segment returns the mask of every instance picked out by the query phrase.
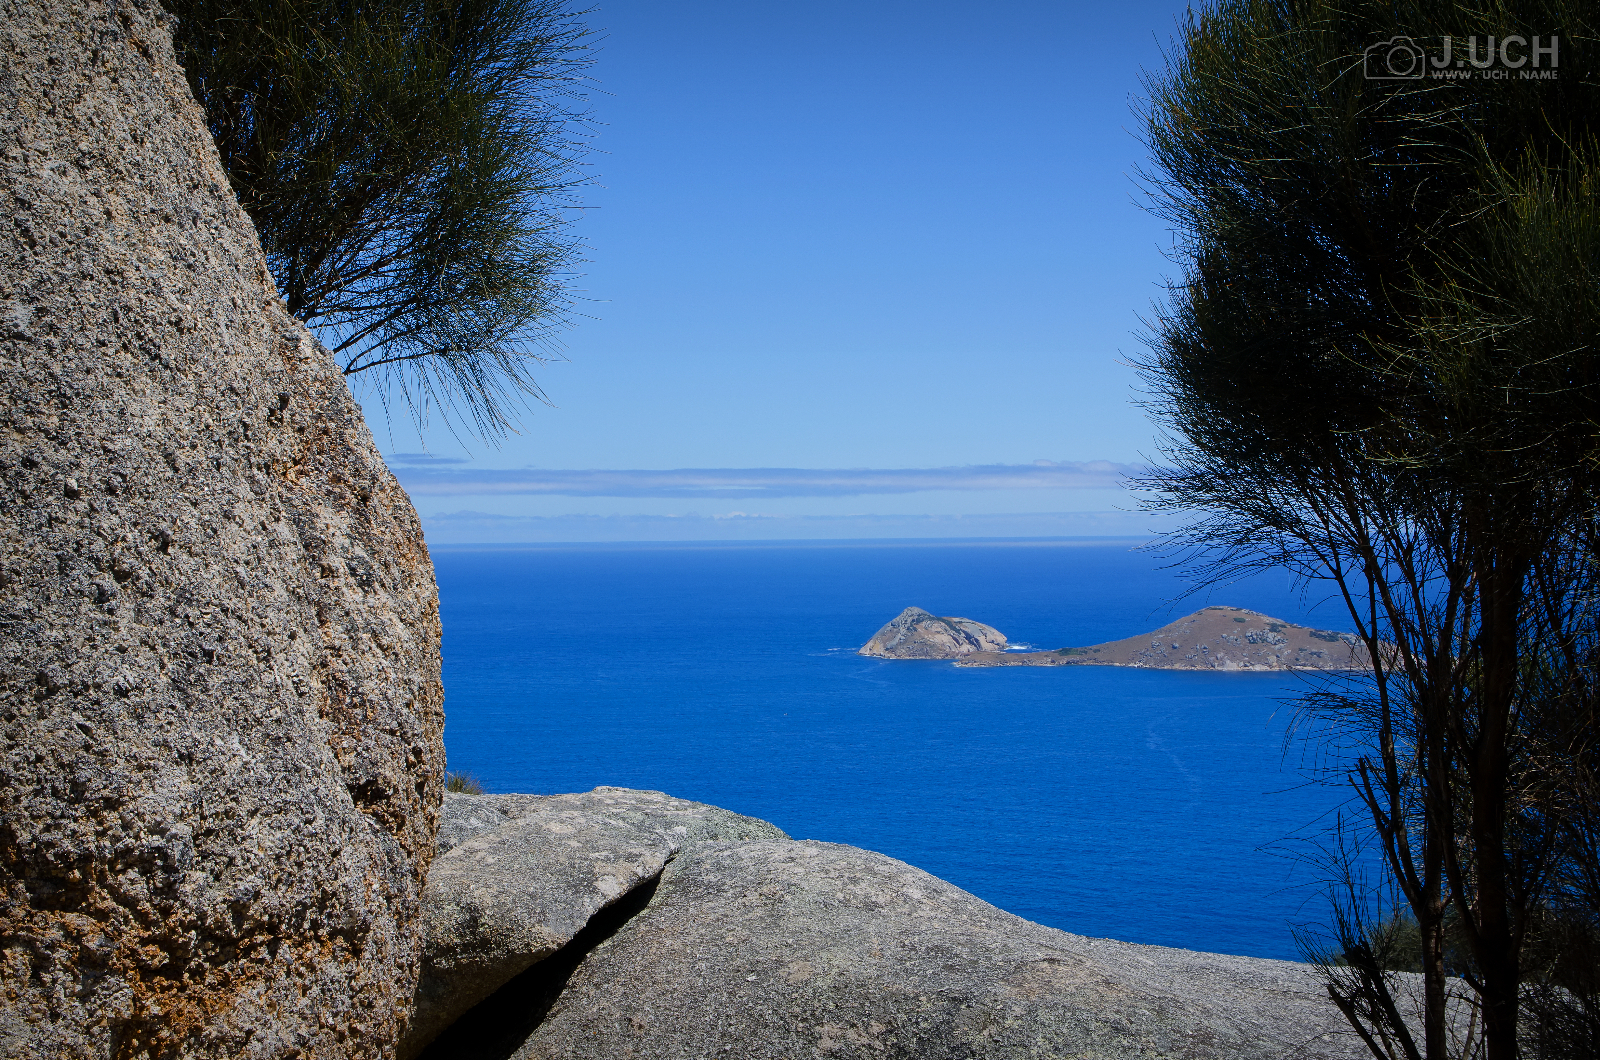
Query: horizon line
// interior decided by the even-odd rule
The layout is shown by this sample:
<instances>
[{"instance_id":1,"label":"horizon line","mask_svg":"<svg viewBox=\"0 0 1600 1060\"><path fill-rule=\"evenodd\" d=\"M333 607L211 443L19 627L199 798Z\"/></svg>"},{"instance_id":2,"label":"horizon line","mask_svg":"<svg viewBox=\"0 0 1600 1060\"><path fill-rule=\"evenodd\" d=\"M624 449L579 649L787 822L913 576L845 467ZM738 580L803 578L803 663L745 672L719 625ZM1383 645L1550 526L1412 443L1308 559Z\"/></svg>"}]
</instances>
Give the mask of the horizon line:
<instances>
[{"instance_id":1,"label":"horizon line","mask_svg":"<svg viewBox=\"0 0 1600 1060\"><path fill-rule=\"evenodd\" d=\"M1143 534L1139 535L1084 535L965 537L744 539L712 539L690 540L651 539L611 541L485 542L444 542L427 544L429 551L514 551L565 548L625 548L642 546L681 548L761 548L784 547L933 547L963 545L994 546L1066 546L1091 544L1156 541L1160 535Z\"/></svg>"},{"instance_id":2,"label":"horizon line","mask_svg":"<svg viewBox=\"0 0 1600 1060\"><path fill-rule=\"evenodd\" d=\"M395 454L389 459L391 470L406 489L415 495L552 495L598 497L642 497L753 500L784 497L838 497L948 491L1127 489L1131 480L1148 472L1147 467L1102 460L1080 461L1037 461L1027 464L984 464L922 468L840 468L516 469L462 467L464 460L420 454Z\"/></svg>"}]
</instances>

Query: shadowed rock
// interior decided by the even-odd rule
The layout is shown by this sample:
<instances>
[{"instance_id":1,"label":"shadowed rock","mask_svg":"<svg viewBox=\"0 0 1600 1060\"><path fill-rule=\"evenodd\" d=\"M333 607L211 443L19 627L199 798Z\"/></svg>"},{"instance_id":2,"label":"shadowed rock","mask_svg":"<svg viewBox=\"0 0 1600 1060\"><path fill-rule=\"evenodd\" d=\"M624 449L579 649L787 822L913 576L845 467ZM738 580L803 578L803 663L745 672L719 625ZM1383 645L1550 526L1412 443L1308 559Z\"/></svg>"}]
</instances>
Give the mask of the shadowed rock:
<instances>
[{"instance_id":1,"label":"shadowed rock","mask_svg":"<svg viewBox=\"0 0 1600 1060\"><path fill-rule=\"evenodd\" d=\"M768 1060L815 1056L885 1060L1163 1056L1205 1060L1275 1060L1362 1057L1364 1052L1305 965L1087 939L1024 921L902 862L855 848L813 842L759 841L695 846L669 862L648 905L582 960L548 1014L512 1054L519 1060L575 1060L627 1056L665 1060L697 1060L724 1056Z\"/></svg>"},{"instance_id":2,"label":"shadowed rock","mask_svg":"<svg viewBox=\"0 0 1600 1060\"><path fill-rule=\"evenodd\" d=\"M1005 636L993 628L966 618L935 616L921 608L908 607L882 628L857 652L861 655L882 658L905 659L951 659L975 652L1004 652L1007 643Z\"/></svg>"},{"instance_id":3,"label":"shadowed rock","mask_svg":"<svg viewBox=\"0 0 1600 1060\"><path fill-rule=\"evenodd\" d=\"M599 911L658 875L669 859L690 844L717 840L782 839L785 833L766 822L654 792L602 787L586 794L548 796L447 794L440 833L450 847L434 861L423 897L424 972L417 994L416 1012L400 1055L412 1057L462 1014L519 974L570 942Z\"/></svg>"},{"instance_id":4,"label":"shadowed rock","mask_svg":"<svg viewBox=\"0 0 1600 1060\"><path fill-rule=\"evenodd\" d=\"M421 955L414 928L422 879L432 855L442 764L437 598L416 514L381 460L339 370L275 295L253 228L231 192L154 0L76 3L0 2L0 139L8 205L0 263L0 736L0 1057L380 1058L391 1056L415 988Z\"/></svg>"}]
</instances>

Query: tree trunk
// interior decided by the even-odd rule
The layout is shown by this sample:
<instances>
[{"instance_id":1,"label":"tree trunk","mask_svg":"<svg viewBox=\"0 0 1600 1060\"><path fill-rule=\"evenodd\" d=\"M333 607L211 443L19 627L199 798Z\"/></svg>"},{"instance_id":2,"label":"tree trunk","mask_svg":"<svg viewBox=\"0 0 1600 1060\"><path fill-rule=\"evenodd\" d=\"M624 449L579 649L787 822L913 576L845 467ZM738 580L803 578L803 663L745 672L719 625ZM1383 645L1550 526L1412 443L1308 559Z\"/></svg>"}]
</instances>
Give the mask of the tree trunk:
<instances>
[{"instance_id":1,"label":"tree trunk","mask_svg":"<svg viewBox=\"0 0 1600 1060\"><path fill-rule=\"evenodd\" d=\"M1518 616L1524 573L1523 565L1505 556L1493 554L1479 565L1479 581L1483 591L1479 637L1482 676L1477 745L1472 756L1470 833L1475 856L1476 886L1472 904L1476 922L1469 929L1480 975L1486 1060L1516 1060L1520 973L1512 906L1516 900L1508 873L1505 823L1509 780L1508 729L1518 681Z\"/></svg>"},{"instance_id":2,"label":"tree trunk","mask_svg":"<svg viewBox=\"0 0 1600 1060\"><path fill-rule=\"evenodd\" d=\"M1424 1047L1427 1060L1449 1060L1446 1032L1446 980L1444 966L1443 920L1437 907L1433 922L1419 925L1422 937L1424 988Z\"/></svg>"},{"instance_id":3,"label":"tree trunk","mask_svg":"<svg viewBox=\"0 0 1600 1060\"><path fill-rule=\"evenodd\" d=\"M1445 852L1456 843L1455 818L1451 781L1452 763L1449 720L1453 704L1448 675L1454 668L1453 654L1435 643L1425 667L1429 688L1421 700L1424 711L1421 745L1425 750L1424 771L1427 783L1424 792L1427 822L1423 843L1422 867L1424 890L1422 907L1414 907L1422 936L1424 988L1424 1029L1425 1049L1428 1060L1451 1060L1447 1028L1447 1001L1445 959L1445 913L1451 897L1445 886Z\"/></svg>"}]
</instances>

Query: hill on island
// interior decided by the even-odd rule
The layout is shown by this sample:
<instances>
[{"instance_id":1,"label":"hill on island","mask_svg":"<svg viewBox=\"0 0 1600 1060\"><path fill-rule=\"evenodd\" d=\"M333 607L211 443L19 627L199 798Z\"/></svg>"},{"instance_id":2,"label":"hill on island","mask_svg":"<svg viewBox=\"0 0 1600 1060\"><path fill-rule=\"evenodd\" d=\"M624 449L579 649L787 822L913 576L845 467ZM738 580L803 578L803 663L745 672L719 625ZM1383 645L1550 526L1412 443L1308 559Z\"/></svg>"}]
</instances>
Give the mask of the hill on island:
<instances>
[{"instance_id":1,"label":"hill on island","mask_svg":"<svg viewBox=\"0 0 1600 1060\"><path fill-rule=\"evenodd\" d=\"M1238 607L1211 606L1179 619L1150 633L1085 647L1070 647L1041 652L973 652L956 659L957 666L1038 666L1103 665L1148 668L1240 671L1311 670L1370 670L1366 649L1354 635L1302 626Z\"/></svg>"}]
</instances>

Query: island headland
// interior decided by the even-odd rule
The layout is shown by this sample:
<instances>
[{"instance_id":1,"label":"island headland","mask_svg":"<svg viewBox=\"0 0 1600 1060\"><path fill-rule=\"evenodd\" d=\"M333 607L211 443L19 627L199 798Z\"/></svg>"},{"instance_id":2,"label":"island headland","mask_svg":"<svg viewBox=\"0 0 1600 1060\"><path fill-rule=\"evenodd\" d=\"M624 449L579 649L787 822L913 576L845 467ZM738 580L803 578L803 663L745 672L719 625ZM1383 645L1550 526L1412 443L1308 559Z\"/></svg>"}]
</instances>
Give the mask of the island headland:
<instances>
[{"instance_id":1,"label":"island headland","mask_svg":"<svg viewBox=\"0 0 1600 1060\"><path fill-rule=\"evenodd\" d=\"M960 666L1049 666L1094 665L1165 669L1243 671L1316 670L1370 670L1366 649L1353 634L1309 628L1239 607L1209 606L1177 620L1150 633L1086 647L1067 647L1052 651L1007 653L990 651L966 654L955 661Z\"/></svg>"},{"instance_id":2,"label":"island headland","mask_svg":"<svg viewBox=\"0 0 1600 1060\"><path fill-rule=\"evenodd\" d=\"M1366 648L1354 634L1306 627L1240 607L1214 604L1149 633L1094 645L1033 652L1009 651L1006 636L994 628L967 618L935 616L920 608L909 607L882 628L857 653L885 659L945 659L964 667L1097 665L1163 669L1241 671L1318 670L1370 670Z\"/></svg>"}]
</instances>

